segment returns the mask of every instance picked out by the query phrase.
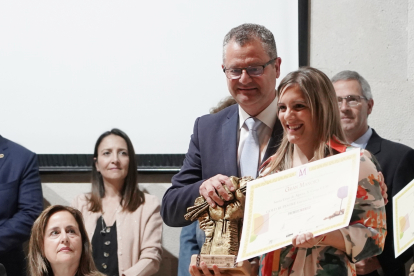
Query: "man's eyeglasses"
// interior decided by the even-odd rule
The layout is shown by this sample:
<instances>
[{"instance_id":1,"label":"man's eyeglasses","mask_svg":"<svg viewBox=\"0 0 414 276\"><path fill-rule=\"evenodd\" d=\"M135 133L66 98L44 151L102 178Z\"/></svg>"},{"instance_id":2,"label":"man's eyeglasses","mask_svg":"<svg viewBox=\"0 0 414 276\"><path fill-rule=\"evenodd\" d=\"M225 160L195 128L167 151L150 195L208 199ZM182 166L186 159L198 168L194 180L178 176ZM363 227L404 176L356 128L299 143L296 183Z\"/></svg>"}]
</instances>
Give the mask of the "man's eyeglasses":
<instances>
[{"instance_id":1,"label":"man's eyeglasses","mask_svg":"<svg viewBox=\"0 0 414 276\"><path fill-rule=\"evenodd\" d=\"M223 68L223 71L228 79L239 79L241 76L244 69L250 77L258 77L262 75L263 75L265 67L270 64L276 60L276 58L272 59L265 64L263 65L251 66L244 68Z\"/></svg>"},{"instance_id":2,"label":"man's eyeglasses","mask_svg":"<svg viewBox=\"0 0 414 276\"><path fill-rule=\"evenodd\" d=\"M363 96L355 95L349 95L345 97L337 97L338 101L338 104L340 108L344 99L346 101L346 106L353 107L359 105L361 101L361 99L363 99L367 100L367 98Z\"/></svg>"}]
</instances>

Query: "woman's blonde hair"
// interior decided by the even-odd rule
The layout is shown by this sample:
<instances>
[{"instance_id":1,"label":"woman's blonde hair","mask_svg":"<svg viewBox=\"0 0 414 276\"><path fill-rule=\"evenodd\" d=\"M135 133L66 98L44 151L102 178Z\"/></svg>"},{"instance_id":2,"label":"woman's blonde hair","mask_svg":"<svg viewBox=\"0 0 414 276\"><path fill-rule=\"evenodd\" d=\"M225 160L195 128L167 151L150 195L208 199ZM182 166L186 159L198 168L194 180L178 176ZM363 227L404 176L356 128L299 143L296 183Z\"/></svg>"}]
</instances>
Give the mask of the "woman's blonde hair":
<instances>
[{"instance_id":1,"label":"woman's blonde hair","mask_svg":"<svg viewBox=\"0 0 414 276\"><path fill-rule=\"evenodd\" d=\"M103 276L96 268L93 259L91 252L92 252L91 246L84 224L82 214L77 210L71 207L59 205L54 205L45 209L36 220L33 225L29 245L28 264L30 276L40 276L53 275L53 272L49 262L46 258L44 252L44 237L47 224L51 216L56 213L62 211L67 211L74 217L78 225L80 231L82 242L82 251L76 276Z\"/></svg>"},{"instance_id":2,"label":"woman's blonde hair","mask_svg":"<svg viewBox=\"0 0 414 276\"><path fill-rule=\"evenodd\" d=\"M328 145L332 137L336 137L340 142L346 144L344 141L346 141L340 122L340 115L337 98L333 85L327 76L319 70L311 67L303 67L298 70L290 73L282 80L277 90L276 96L280 99L281 95L287 88L295 86L299 87L303 94L309 106L312 116L312 120L316 121L315 141L319 141L315 146L313 159L318 160L333 154L332 150ZM289 142L285 132L281 144L275 154L275 158L269 164L270 168L269 172L285 170L292 167L293 145Z\"/></svg>"}]
</instances>

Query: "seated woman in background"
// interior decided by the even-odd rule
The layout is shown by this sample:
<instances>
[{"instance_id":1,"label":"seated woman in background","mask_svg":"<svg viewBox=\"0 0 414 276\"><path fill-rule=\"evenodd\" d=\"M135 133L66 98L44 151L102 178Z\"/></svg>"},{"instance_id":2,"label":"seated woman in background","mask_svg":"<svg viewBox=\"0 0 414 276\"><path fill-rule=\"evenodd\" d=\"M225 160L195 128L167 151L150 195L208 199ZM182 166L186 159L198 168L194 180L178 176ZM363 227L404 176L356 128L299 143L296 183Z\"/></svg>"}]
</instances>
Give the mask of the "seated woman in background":
<instances>
[{"instance_id":1,"label":"seated woman in background","mask_svg":"<svg viewBox=\"0 0 414 276\"><path fill-rule=\"evenodd\" d=\"M62 276L103 276L95 267L91 253L91 246L83 222L82 214L78 210L66 206L56 205L51 206L44 210L34 223L29 244L28 264L29 268L29 272L31 276L43 276L47 275Z\"/></svg>"},{"instance_id":2,"label":"seated woman in background","mask_svg":"<svg viewBox=\"0 0 414 276\"><path fill-rule=\"evenodd\" d=\"M386 222L384 202L379 183L381 178L373 161L373 156L367 151L361 149L358 189L353 212L349 226L314 238L312 233L306 233L295 236L290 245L261 256L258 274L262 276L300 276L328 275L343 276L356 275L354 263L363 259L380 254L383 248L386 234ZM278 100L278 116L284 129L284 136L281 144L276 153L263 164L260 173L261 177L295 167L333 155L344 152L351 147L346 144L340 121L340 116L336 94L328 77L322 72L316 69L308 67L288 74L281 82L276 93ZM190 266L191 275L200 275L200 271L194 266ZM204 275L213 275L202 265ZM217 267L213 266L215 276L221 275Z\"/></svg>"},{"instance_id":3,"label":"seated woman in background","mask_svg":"<svg viewBox=\"0 0 414 276\"><path fill-rule=\"evenodd\" d=\"M94 261L99 271L109 276L118 275L133 276L141 276L152 275L158 271L162 252L161 244L162 220L159 213L160 209L159 200L154 196L146 194L139 190L137 182L137 165L133 146L127 135L119 129L113 129L102 134L97 140L94 151L94 164L92 170L92 189L91 193L78 196L72 205L80 210L84 216L86 229L92 244Z\"/></svg>"}]
</instances>

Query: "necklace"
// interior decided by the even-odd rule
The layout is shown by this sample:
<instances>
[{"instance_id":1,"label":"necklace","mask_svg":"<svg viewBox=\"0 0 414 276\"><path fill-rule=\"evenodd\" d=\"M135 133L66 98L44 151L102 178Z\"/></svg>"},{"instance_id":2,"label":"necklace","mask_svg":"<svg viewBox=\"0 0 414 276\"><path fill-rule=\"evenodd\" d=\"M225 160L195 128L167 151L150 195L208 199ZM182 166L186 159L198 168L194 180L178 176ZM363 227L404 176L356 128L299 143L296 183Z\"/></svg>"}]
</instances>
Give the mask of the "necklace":
<instances>
[{"instance_id":1,"label":"necklace","mask_svg":"<svg viewBox=\"0 0 414 276\"><path fill-rule=\"evenodd\" d=\"M104 220L103 216L105 213L106 212L102 212L101 219L102 227L102 231L101 229L100 234L105 235L106 233L110 233L111 229L111 226L107 227L109 226L104 225ZM111 218L111 220L114 218L118 210L118 207L117 207Z\"/></svg>"}]
</instances>

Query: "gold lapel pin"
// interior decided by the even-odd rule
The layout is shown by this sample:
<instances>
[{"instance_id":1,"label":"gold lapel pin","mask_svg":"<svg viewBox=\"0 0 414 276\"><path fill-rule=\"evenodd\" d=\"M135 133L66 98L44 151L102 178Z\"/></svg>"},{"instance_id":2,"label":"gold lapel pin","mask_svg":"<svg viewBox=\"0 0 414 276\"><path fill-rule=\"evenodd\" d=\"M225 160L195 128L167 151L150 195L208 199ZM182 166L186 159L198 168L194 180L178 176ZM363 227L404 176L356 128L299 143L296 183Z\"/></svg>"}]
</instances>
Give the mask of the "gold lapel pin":
<instances>
[{"instance_id":1,"label":"gold lapel pin","mask_svg":"<svg viewBox=\"0 0 414 276\"><path fill-rule=\"evenodd\" d=\"M3 158L4 156L4 154L0 154L0 158Z\"/></svg>"}]
</instances>

